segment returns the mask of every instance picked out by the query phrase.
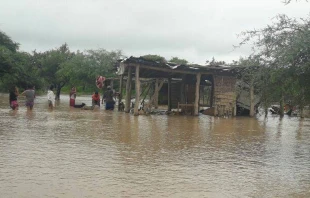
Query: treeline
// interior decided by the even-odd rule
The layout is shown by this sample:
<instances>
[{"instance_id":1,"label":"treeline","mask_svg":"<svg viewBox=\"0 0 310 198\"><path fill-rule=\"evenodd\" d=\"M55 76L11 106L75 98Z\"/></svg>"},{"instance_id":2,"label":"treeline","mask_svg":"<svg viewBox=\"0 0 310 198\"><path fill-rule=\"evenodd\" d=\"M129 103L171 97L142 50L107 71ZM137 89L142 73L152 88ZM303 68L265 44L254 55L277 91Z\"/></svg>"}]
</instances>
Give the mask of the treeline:
<instances>
[{"instance_id":1,"label":"treeline","mask_svg":"<svg viewBox=\"0 0 310 198\"><path fill-rule=\"evenodd\" d=\"M62 88L68 88L71 86L78 86L82 91L91 92L96 89L95 80L98 75L103 75L108 78L115 76L115 64L122 56L122 51L108 51L103 49L93 50L86 50L83 52L72 52L67 44L64 44L58 48L43 52L34 51L31 53L21 52L18 50L19 44L11 40L12 39L3 32L0 32L0 75L1 79L0 86L1 91L8 91L8 88L15 85L24 90L29 85L35 86L37 91L45 91L49 85L54 85L58 99Z\"/></svg>"},{"instance_id":2,"label":"treeline","mask_svg":"<svg viewBox=\"0 0 310 198\"><path fill-rule=\"evenodd\" d=\"M310 104L310 18L299 19L299 20L282 15L278 15L273 23L261 29L243 32L239 35L242 40L237 47L251 42L254 50L252 55L234 62L233 64L239 66L239 88L250 92L252 100L254 94L260 98L260 105L267 114L268 108L272 103L277 102L281 105L279 114L284 115L283 108L284 104L289 103L295 106L298 105L302 116L304 107ZM31 53L21 52L18 50L19 44L13 41L5 33L0 31L0 91L7 91L11 85L16 85L20 88L25 88L30 84L35 86L37 90L46 90L46 87L52 84L57 88L57 94L58 98L62 88L67 88L73 85L77 86L81 91L88 91L92 92L96 89L95 84L95 80L98 75L102 75L106 77L115 77L115 64L119 59L123 57L122 51L108 51L103 49L93 50L86 50L83 52L71 52L67 43L58 48L43 52L38 52L34 51ZM167 62L166 58L156 55L145 55L144 58L161 62ZM187 60L175 57L168 61L183 64L187 64ZM225 64L225 61L217 61L214 60L206 62L211 65ZM255 113L253 104L251 108L252 115Z\"/></svg>"},{"instance_id":3,"label":"treeline","mask_svg":"<svg viewBox=\"0 0 310 198\"><path fill-rule=\"evenodd\" d=\"M0 92L8 92L9 87L16 86L22 89L26 89L28 85L35 86L36 90L43 93L52 84L56 89L56 99L59 99L61 90L69 90L71 86L76 86L80 92L91 93L96 90L95 81L97 76L101 75L107 78L116 78L116 69L115 65L117 61L124 57L121 50L112 51L108 51L104 49L89 50L73 52L69 48L68 44L64 44L58 48L42 52L38 52L35 50L30 53L19 51L19 44L15 42L7 35L4 32L0 31L0 75L1 79L0 84ZM144 58L157 61L162 61L166 62L165 58L158 55L145 55ZM187 64L186 60L175 57L172 57L171 61L182 64Z\"/></svg>"}]
</instances>

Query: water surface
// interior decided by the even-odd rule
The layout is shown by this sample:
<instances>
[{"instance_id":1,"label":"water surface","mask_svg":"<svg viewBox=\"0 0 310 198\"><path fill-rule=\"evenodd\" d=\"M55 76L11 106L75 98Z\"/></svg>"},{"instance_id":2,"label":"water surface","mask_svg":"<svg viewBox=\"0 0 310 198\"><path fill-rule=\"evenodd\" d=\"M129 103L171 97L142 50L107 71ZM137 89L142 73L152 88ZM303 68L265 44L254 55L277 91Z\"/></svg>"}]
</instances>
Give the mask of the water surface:
<instances>
[{"instance_id":1,"label":"water surface","mask_svg":"<svg viewBox=\"0 0 310 198\"><path fill-rule=\"evenodd\" d=\"M121 112L100 110L94 111L69 108L69 97L64 95L54 111L48 110L46 96L37 96L33 112L27 111L23 104L23 97L19 102L21 106L17 112L10 110L8 104L8 94L0 94L0 187L1 197L143 197L306 197L310 197L310 120L293 117L278 118L270 116L266 119L262 116L255 118L240 117L232 118L218 118L202 115L197 117L189 116L169 116L165 115L135 116ZM78 96L77 103L91 104L91 96Z\"/></svg>"}]
</instances>

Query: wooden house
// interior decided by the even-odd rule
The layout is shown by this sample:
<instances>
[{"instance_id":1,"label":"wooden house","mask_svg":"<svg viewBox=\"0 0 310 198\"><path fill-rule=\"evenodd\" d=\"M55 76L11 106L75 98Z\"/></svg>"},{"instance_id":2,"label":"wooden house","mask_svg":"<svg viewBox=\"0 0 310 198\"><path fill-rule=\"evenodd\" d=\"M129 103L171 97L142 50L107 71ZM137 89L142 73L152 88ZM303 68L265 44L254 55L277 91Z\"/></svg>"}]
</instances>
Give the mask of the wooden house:
<instances>
[{"instance_id":1,"label":"wooden house","mask_svg":"<svg viewBox=\"0 0 310 198\"><path fill-rule=\"evenodd\" d=\"M158 96L165 96L168 110L169 111L175 109L183 111L190 110L193 115L198 115L201 107L210 107L214 116L236 116L236 94L235 89L236 81L237 67L233 66L204 66L193 64L180 65L173 63L164 63L148 60L141 58L131 57L120 61L117 65L117 74L120 75L120 87L121 91L124 86L123 79L127 79L126 83L125 112L129 112L131 105L131 96L132 82L134 77L135 96L134 115L139 115L139 105L141 89L141 80L153 80L155 84L154 93L155 108L158 103ZM123 99L121 95L119 99ZM161 87L166 87L161 90Z\"/></svg>"}]
</instances>

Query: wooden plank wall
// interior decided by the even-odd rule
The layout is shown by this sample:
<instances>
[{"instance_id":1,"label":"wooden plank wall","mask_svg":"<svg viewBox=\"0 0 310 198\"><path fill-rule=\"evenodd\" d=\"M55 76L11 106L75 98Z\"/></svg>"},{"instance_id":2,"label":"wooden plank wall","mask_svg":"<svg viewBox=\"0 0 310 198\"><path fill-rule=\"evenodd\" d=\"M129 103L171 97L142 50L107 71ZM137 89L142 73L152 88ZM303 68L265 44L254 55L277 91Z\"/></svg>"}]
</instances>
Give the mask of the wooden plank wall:
<instances>
[{"instance_id":1,"label":"wooden plank wall","mask_svg":"<svg viewBox=\"0 0 310 198\"><path fill-rule=\"evenodd\" d=\"M233 116L235 115L236 107L236 96L235 89L236 79L235 77L227 76L215 76L214 79L214 90L215 88L214 94L214 98L215 116Z\"/></svg>"}]
</instances>

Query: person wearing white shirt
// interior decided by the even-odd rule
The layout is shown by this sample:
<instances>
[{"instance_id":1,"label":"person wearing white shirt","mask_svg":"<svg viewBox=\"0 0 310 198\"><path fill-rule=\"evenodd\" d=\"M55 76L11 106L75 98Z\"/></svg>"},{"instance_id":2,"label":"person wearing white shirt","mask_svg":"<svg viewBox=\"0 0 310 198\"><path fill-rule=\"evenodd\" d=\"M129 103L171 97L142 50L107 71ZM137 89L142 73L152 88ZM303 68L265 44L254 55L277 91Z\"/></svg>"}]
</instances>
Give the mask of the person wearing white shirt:
<instances>
[{"instance_id":1,"label":"person wearing white shirt","mask_svg":"<svg viewBox=\"0 0 310 198\"><path fill-rule=\"evenodd\" d=\"M50 88L47 93L48 105L50 109L53 109L55 106L55 95L53 91L53 87L54 88L52 84L50 87Z\"/></svg>"}]
</instances>

